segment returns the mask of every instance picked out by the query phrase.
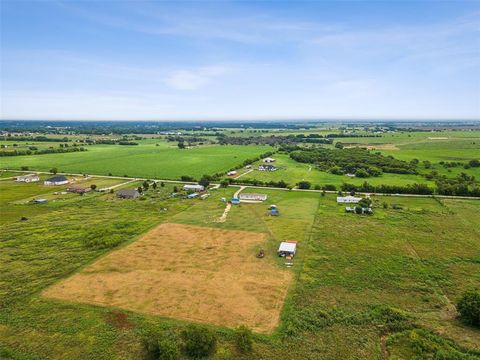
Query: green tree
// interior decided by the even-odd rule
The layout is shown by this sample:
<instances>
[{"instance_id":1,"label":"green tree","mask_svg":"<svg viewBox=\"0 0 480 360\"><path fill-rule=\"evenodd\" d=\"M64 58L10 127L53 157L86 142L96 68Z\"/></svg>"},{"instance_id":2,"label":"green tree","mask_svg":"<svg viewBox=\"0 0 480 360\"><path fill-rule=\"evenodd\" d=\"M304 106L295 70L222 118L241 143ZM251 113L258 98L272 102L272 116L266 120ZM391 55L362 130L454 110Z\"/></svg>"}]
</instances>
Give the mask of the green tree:
<instances>
[{"instance_id":1,"label":"green tree","mask_svg":"<svg viewBox=\"0 0 480 360\"><path fill-rule=\"evenodd\" d=\"M307 181L300 181L299 183L298 181L298 185L297 183L299 189L310 189L311 185L311 183Z\"/></svg>"},{"instance_id":2,"label":"green tree","mask_svg":"<svg viewBox=\"0 0 480 360\"><path fill-rule=\"evenodd\" d=\"M367 172L368 171L362 168L358 169L357 169L355 173L356 177L362 178L366 178L370 176L371 175Z\"/></svg>"},{"instance_id":3,"label":"green tree","mask_svg":"<svg viewBox=\"0 0 480 360\"><path fill-rule=\"evenodd\" d=\"M199 180L199 184L205 187L206 189L210 183L212 179L213 178L209 175L203 175L201 179Z\"/></svg>"},{"instance_id":4,"label":"green tree","mask_svg":"<svg viewBox=\"0 0 480 360\"><path fill-rule=\"evenodd\" d=\"M236 346L240 352L245 353L251 352L253 348L253 335L251 330L245 326L242 325L235 330L234 337Z\"/></svg>"},{"instance_id":5,"label":"green tree","mask_svg":"<svg viewBox=\"0 0 480 360\"><path fill-rule=\"evenodd\" d=\"M50 173L55 174L59 173L58 172L58 170L55 166L54 168L50 169Z\"/></svg>"},{"instance_id":6,"label":"green tree","mask_svg":"<svg viewBox=\"0 0 480 360\"><path fill-rule=\"evenodd\" d=\"M183 142L178 142L177 146L178 146L179 149L185 149L186 147L185 143Z\"/></svg>"},{"instance_id":7,"label":"green tree","mask_svg":"<svg viewBox=\"0 0 480 360\"><path fill-rule=\"evenodd\" d=\"M471 289L464 292L457 304L457 309L459 313L461 318L465 323L478 327L480 327L480 289Z\"/></svg>"},{"instance_id":8,"label":"green tree","mask_svg":"<svg viewBox=\"0 0 480 360\"><path fill-rule=\"evenodd\" d=\"M220 185L222 188L226 188L228 187L230 183L228 179L225 179L221 181Z\"/></svg>"},{"instance_id":9,"label":"green tree","mask_svg":"<svg viewBox=\"0 0 480 360\"><path fill-rule=\"evenodd\" d=\"M155 189L157 188L157 183L154 181L152 185L152 188Z\"/></svg>"},{"instance_id":10,"label":"green tree","mask_svg":"<svg viewBox=\"0 0 480 360\"><path fill-rule=\"evenodd\" d=\"M182 335L184 340L185 346L185 350L186 354L193 358L197 358L206 357L213 353L215 349L217 339L215 333L211 330L205 327L197 325L190 325L183 331Z\"/></svg>"},{"instance_id":11,"label":"green tree","mask_svg":"<svg viewBox=\"0 0 480 360\"><path fill-rule=\"evenodd\" d=\"M97 185L95 184L91 184L90 187L92 191L95 191L97 189Z\"/></svg>"}]
</instances>

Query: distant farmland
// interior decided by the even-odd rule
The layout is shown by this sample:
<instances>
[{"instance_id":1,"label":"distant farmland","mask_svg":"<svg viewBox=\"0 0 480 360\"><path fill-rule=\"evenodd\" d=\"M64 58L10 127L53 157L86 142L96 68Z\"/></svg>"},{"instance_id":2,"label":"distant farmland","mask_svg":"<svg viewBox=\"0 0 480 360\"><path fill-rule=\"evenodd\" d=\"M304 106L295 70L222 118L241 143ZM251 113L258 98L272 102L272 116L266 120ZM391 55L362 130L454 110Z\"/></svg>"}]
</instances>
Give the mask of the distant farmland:
<instances>
[{"instance_id":1,"label":"distant farmland","mask_svg":"<svg viewBox=\"0 0 480 360\"><path fill-rule=\"evenodd\" d=\"M270 146L205 146L179 150L175 145L159 141L159 146L152 144L141 144L137 146L103 145L87 146L88 151L84 152L5 157L1 159L1 168L19 169L23 166L28 166L30 170L47 171L55 167L61 172L83 173L121 176L125 175L150 178L177 179L183 175L187 175L198 178L205 174L213 174L219 172L224 172L237 165L242 164L244 160L256 157L263 153L271 150Z\"/></svg>"}]
</instances>

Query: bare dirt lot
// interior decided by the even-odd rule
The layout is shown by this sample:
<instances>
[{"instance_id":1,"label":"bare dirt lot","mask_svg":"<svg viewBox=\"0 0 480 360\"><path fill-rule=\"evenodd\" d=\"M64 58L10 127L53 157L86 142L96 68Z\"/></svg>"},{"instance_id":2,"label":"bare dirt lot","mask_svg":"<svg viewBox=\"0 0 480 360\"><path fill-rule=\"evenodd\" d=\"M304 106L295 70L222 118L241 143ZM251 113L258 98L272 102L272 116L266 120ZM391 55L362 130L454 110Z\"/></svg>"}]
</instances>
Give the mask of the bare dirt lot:
<instances>
[{"instance_id":1,"label":"bare dirt lot","mask_svg":"<svg viewBox=\"0 0 480 360\"><path fill-rule=\"evenodd\" d=\"M137 241L105 256L73 276L45 290L42 294L46 297L93 304L111 306L138 312L232 327L244 324L259 332L270 332L278 325L280 311L292 276L289 270L279 268L271 258L257 259L254 254L265 240L265 234L259 233L227 230L169 223L161 225L145 234Z\"/></svg>"}]
</instances>

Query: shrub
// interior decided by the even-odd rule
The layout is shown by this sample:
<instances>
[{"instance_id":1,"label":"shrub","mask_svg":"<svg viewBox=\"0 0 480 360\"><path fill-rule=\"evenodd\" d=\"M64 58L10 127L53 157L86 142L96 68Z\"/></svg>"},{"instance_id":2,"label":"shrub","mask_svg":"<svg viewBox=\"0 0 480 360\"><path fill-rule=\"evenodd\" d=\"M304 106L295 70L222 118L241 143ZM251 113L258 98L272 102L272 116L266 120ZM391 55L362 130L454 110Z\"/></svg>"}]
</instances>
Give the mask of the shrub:
<instances>
[{"instance_id":1,"label":"shrub","mask_svg":"<svg viewBox=\"0 0 480 360\"><path fill-rule=\"evenodd\" d=\"M480 290L476 289L466 290L457 304L457 309L460 314L461 319L466 323L480 328Z\"/></svg>"},{"instance_id":2,"label":"shrub","mask_svg":"<svg viewBox=\"0 0 480 360\"><path fill-rule=\"evenodd\" d=\"M195 325L191 325L184 330L182 334L185 342L185 350L186 354L194 358L206 357L213 353L216 345L216 336L214 332L207 328L202 326Z\"/></svg>"},{"instance_id":3,"label":"shrub","mask_svg":"<svg viewBox=\"0 0 480 360\"><path fill-rule=\"evenodd\" d=\"M307 181L300 181L299 183L298 181L298 185L297 183L299 189L310 189L311 185L311 183Z\"/></svg>"},{"instance_id":4,"label":"shrub","mask_svg":"<svg viewBox=\"0 0 480 360\"><path fill-rule=\"evenodd\" d=\"M156 360L174 360L178 359L179 355L179 351L178 346L175 340L170 338L160 338L160 340L157 336L153 336L143 341L147 359Z\"/></svg>"},{"instance_id":5,"label":"shrub","mask_svg":"<svg viewBox=\"0 0 480 360\"><path fill-rule=\"evenodd\" d=\"M243 353L251 352L252 351L253 343L253 335L250 329L245 326L242 325L235 330L235 332L234 336L236 345L239 351Z\"/></svg>"}]
</instances>

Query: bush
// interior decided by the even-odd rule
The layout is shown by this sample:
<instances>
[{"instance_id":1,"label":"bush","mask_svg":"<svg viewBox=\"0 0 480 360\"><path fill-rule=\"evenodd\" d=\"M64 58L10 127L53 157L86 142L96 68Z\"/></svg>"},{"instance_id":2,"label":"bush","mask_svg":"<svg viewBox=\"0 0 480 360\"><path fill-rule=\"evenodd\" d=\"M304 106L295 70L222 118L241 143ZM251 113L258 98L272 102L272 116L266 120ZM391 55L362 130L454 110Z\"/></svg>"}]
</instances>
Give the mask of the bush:
<instances>
[{"instance_id":1,"label":"bush","mask_svg":"<svg viewBox=\"0 0 480 360\"><path fill-rule=\"evenodd\" d=\"M253 335L251 330L245 326L242 325L235 330L235 332L234 336L236 345L239 351L243 353L251 352L252 351L253 343Z\"/></svg>"},{"instance_id":2,"label":"bush","mask_svg":"<svg viewBox=\"0 0 480 360\"><path fill-rule=\"evenodd\" d=\"M146 359L157 360L175 360L179 358L179 351L178 346L175 340L170 338L158 338L157 335L149 338L144 341L144 346L146 354Z\"/></svg>"},{"instance_id":3,"label":"bush","mask_svg":"<svg viewBox=\"0 0 480 360\"><path fill-rule=\"evenodd\" d=\"M459 300L457 304L457 309L460 314L461 319L466 323L480 328L480 290L476 289L472 289L466 291Z\"/></svg>"},{"instance_id":4,"label":"bush","mask_svg":"<svg viewBox=\"0 0 480 360\"><path fill-rule=\"evenodd\" d=\"M307 181L300 181L299 183L298 181L298 185L297 183L299 189L310 189L311 185L311 183Z\"/></svg>"},{"instance_id":5,"label":"bush","mask_svg":"<svg viewBox=\"0 0 480 360\"><path fill-rule=\"evenodd\" d=\"M202 326L195 325L191 325L184 330L182 334L185 342L185 351L190 357L197 358L202 357L206 357L213 353L215 349L216 343L216 336L214 332L207 328Z\"/></svg>"}]
</instances>

